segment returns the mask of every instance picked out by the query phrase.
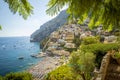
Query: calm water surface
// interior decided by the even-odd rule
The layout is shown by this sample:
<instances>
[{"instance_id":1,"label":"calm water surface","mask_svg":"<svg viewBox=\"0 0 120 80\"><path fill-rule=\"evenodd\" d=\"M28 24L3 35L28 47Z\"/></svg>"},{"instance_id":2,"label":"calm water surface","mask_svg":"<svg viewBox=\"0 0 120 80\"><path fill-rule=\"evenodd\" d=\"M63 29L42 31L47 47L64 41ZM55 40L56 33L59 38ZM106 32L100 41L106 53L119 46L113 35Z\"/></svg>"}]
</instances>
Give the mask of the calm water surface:
<instances>
[{"instance_id":1,"label":"calm water surface","mask_svg":"<svg viewBox=\"0 0 120 80\"><path fill-rule=\"evenodd\" d=\"M24 70L28 68L32 65L37 63L37 62L41 60L41 58L33 58L29 55L34 54L38 54L36 53L40 52L39 43L35 43L35 42L30 43L30 38L28 37L0 37L0 75L5 75L6 73L20 71ZM20 57L24 57L24 59L20 60L21 59L17 59Z\"/></svg>"}]
</instances>

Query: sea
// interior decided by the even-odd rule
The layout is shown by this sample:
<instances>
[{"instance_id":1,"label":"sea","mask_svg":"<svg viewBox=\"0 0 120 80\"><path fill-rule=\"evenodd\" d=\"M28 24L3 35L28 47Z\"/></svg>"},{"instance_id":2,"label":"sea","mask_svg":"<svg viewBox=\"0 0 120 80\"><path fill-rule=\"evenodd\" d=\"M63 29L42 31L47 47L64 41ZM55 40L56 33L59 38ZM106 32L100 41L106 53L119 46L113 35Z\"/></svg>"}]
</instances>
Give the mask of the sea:
<instances>
[{"instance_id":1,"label":"sea","mask_svg":"<svg viewBox=\"0 0 120 80\"><path fill-rule=\"evenodd\" d=\"M40 44L39 42L30 42L30 37L0 37L0 75L4 76L5 75L8 73L12 72L16 72L23 71L29 68L33 65L37 64L41 59L42 61L42 58L34 58L30 56L33 54L37 54L41 51L40 47L39 43ZM19 59L21 57L24 59Z\"/></svg>"}]
</instances>

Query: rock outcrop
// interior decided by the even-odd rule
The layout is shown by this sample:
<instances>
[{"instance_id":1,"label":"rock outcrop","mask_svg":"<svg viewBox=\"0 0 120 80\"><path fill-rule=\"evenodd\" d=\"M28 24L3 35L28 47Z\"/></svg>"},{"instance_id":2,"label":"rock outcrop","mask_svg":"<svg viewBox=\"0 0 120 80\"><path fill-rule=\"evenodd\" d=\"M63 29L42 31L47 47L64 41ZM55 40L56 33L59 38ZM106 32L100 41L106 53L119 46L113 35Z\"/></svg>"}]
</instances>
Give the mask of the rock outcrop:
<instances>
[{"instance_id":1,"label":"rock outcrop","mask_svg":"<svg viewBox=\"0 0 120 80\"><path fill-rule=\"evenodd\" d=\"M96 79L92 79L95 80L120 80L120 66L117 62L116 60L111 57L111 53L107 53L103 58L100 69L100 71L99 71Z\"/></svg>"},{"instance_id":2,"label":"rock outcrop","mask_svg":"<svg viewBox=\"0 0 120 80\"><path fill-rule=\"evenodd\" d=\"M35 42L39 42L45 38L45 37L49 36L52 32L56 30L67 22L67 20L68 14L66 14L66 10L62 10L64 11L61 11L59 15L53 19L47 22L41 26L40 25L40 29L36 30L31 36L30 41Z\"/></svg>"}]
</instances>

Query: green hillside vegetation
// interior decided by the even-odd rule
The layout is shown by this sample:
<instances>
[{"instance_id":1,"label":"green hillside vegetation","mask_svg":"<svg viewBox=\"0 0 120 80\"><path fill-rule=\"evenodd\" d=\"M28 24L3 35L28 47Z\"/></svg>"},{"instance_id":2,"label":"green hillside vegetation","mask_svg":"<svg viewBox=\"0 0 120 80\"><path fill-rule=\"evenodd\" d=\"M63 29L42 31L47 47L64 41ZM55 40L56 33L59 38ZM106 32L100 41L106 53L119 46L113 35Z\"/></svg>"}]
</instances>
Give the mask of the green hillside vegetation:
<instances>
[{"instance_id":1,"label":"green hillside vegetation","mask_svg":"<svg viewBox=\"0 0 120 80\"><path fill-rule=\"evenodd\" d=\"M14 72L16 73L10 72L12 73L9 73L2 77L3 76L0 76L0 80L33 80L32 77L32 75L26 72Z\"/></svg>"},{"instance_id":2,"label":"green hillside vegetation","mask_svg":"<svg viewBox=\"0 0 120 80\"><path fill-rule=\"evenodd\" d=\"M90 52L85 53L79 50L77 51L72 53L71 58L69 62L70 67L72 68L72 73L73 71L74 75L80 75L78 76L82 77L83 80L90 80L92 76L91 75L92 71L93 72L95 65L94 63L95 59L95 55L92 53L88 53Z\"/></svg>"},{"instance_id":3,"label":"green hillside vegetation","mask_svg":"<svg viewBox=\"0 0 120 80\"><path fill-rule=\"evenodd\" d=\"M95 43L99 43L100 40L98 39L100 39L99 36L93 37L95 36L90 37L92 36L84 38L82 40L82 44L86 45Z\"/></svg>"},{"instance_id":4,"label":"green hillside vegetation","mask_svg":"<svg viewBox=\"0 0 120 80\"><path fill-rule=\"evenodd\" d=\"M49 0L48 7L49 7L46 12L46 13L50 15L54 15L57 14L66 4L68 7L67 11L70 15L68 19L72 21L73 20L77 21L79 23L83 23L88 17L90 20L90 21L88 25L90 29L92 29L101 25L104 30L106 30L110 31L114 29L120 29L120 0L83 0ZM78 80L82 78L84 80L90 80L92 76L93 70L95 67L100 68L101 61L103 57L107 52L112 50L116 50L120 49L120 45L119 40L120 42L120 37L118 37L118 39L117 43L106 43L108 44L101 43L99 42L99 38L88 37L84 39L79 43L81 44L77 51L73 51L70 57L70 58L69 62L65 65L61 66L53 71L47 74L45 78L47 80ZM14 13L18 12L19 14L23 16L24 20L25 19L33 13L33 8L28 1L29 0L4 0L7 4L8 2L9 9ZM32 80L32 78L30 74L28 73L10 73L4 77L0 77L1 80ZM119 33L114 34L118 36L119 36ZM75 40L78 42L79 42L77 39ZM80 45L75 45L78 46ZM0 27L1 29L1 25Z\"/></svg>"},{"instance_id":5,"label":"green hillside vegetation","mask_svg":"<svg viewBox=\"0 0 120 80\"><path fill-rule=\"evenodd\" d=\"M106 43L108 44L101 43L99 42L99 38L93 37L86 37L86 38L82 40L82 44L80 46L77 50L78 51L73 51L70 56L69 62L64 66L61 66L53 71L49 73L48 74L46 78L44 79L47 80L72 80L72 79L77 80L78 77L82 79L80 80L90 80L93 76L93 71L96 66L99 70L101 63L101 61L103 57L108 51L115 50L117 51L120 47L120 44L116 43ZM71 74L75 76L68 77L71 75Z\"/></svg>"},{"instance_id":6,"label":"green hillside vegetation","mask_svg":"<svg viewBox=\"0 0 120 80\"><path fill-rule=\"evenodd\" d=\"M100 68L101 62L101 61L103 57L108 51L113 50L118 50L120 48L120 44L116 43L102 44L104 43L94 43L96 44L83 45L79 48L84 52L90 52L91 54L91 52L95 54L96 56L96 57L95 61L96 67Z\"/></svg>"},{"instance_id":7,"label":"green hillside vegetation","mask_svg":"<svg viewBox=\"0 0 120 80\"><path fill-rule=\"evenodd\" d=\"M81 43L80 37L79 39L80 33L79 35L74 37L73 42L73 44L74 42L77 49L80 45Z\"/></svg>"},{"instance_id":8,"label":"green hillside vegetation","mask_svg":"<svg viewBox=\"0 0 120 80\"><path fill-rule=\"evenodd\" d=\"M74 74L71 69L72 68L67 65L63 65L61 66L49 73L45 76L45 80L79 80L81 78L77 75L74 75Z\"/></svg>"}]
</instances>

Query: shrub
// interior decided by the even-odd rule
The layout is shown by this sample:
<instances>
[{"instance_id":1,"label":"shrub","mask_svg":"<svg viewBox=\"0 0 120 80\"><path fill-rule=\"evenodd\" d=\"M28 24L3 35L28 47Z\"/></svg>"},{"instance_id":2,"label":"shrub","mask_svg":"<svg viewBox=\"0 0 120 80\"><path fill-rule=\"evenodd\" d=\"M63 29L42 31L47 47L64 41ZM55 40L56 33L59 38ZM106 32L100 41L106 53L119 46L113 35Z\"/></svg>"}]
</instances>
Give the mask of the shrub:
<instances>
[{"instance_id":1,"label":"shrub","mask_svg":"<svg viewBox=\"0 0 120 80\"><path fill-rule=\"evenodd\" d=\"M90 80L92 76L91 75L92 71L93 72L95 65L94 66L95 55L92 53L88 53L90 52L85 53L80 50L76 51L78 52L73 52L71 56L70 63L70 67L71 65L72 70L75 74L80 75L83 79L84 80Z\"/></svg>"},{"instance_id":2,"label":"shrub","mask_svg":"<svg viewBox=\"0 0 120 80\"><path fill-rule=\"evenodd\" d=\"M45 80L78 80L76 76L77 75L75 75L71 72L71 68L70 67L66 65L63 65L61 66L49 73L45 76Z\"/></svg>"},{"instance_id":3,"label":"shrub","mask_svg":"<svg viewBox=\"0 0 120 80\"><path fill-rule=\"evenodd\" d=\"M75 43L75 46L78 48L79 47L81 43L80 36L76 36L73 40L73 43Z\"/></svg>"},{"instance_id":4,"label":"shrub","mask_svg":"<svg viewBox=\"0 0 120 80\"><path fill-rule=\"evenodd\" d=\"M120 36L118 38L117 36L117 41L120 45Z\"/></svg>"},{"instance_id":5,"label":"shrub","mask_svg":"<svg viewBox=\"0 0 120 80\"><path fill-rule=\"evenodd\" d=\"M115 36L120 36L120 32L115 32Z\"/></svg>"},{"instance_id":6,"label":"shrub","mask_svg":"<svg viewBox=\"0 0 120 80\"><path fill-rule=\"evenodd\" d=\"M65 50L70 52L70 53L77 50L77 48L68 48L64 47Z\"/></svg>"},{"instance_id":7,"label":"shrub","mask_svg":"<svg viewBox=\"0 0 120 80\"><path fill-rule=\"evenodd\" d=\"M115 59L119 59L120 57L120 52L115 52L112 57Z\"/></svg>"},{"instance_id":8,"label":"shrub","mask_svg":"<svg viewBox=\"0 0 120 80\"><path fill-rule=\"evenodd\" d=\"M96 44L82 45L80 48L82 51L87 52L91 52L95 54L96 56L96 61L95 59L96 67L98 67L99 68L101 64L101 61L103 57L108 51L113 50L118 50L120 48L120 44L116 43L104 44L100 43L96 43Z\"/></svg>"},{"instance_id":9,"label":"shrub","mask_svg":"<svg viewBox=\"0 0 120 80\"><path fill-rule=\"evenodd\" d=\"M81 45L80 49L83 51L88 52L92 52L97 54L99 51L103 53L101 54L105 54L107 51L112 50L118 50L120 48L120 44L116 43L102 44L104 43L96 43L96 44L82 45Z\"/></svg>"},{"instance_id":10,"label":"shrub","mask_svg":"<svg viewBox=\"0 0 120 80\"><path fill-rule=\"evenodd\" d=\"M26 72L18 72L14 73L12 72L10 73L5 75L4 80L32 80L32 75Z\"/></svg>"},{"instance_id":11,"label":"shrub","mask_svg":"<svg viewBox=\"0 0 120 80\"><path fill-rule=\"evenodd\" d=\"M4 77L0 76L0 80L3 80L3 78Z\"/></svg>"},{"instance_id":12,"label":"shrub","mask_svg":"<svg viewBox=\"0 0 120 80\"><path fill-rule=\"evenodd\" d=\"M83 38L82 40L82 44L86 45L91 44L98 43L99 42L99 38L97 37L92 36L91 38L91 36L89 37Z\"/></svg>"}]
</instances>

